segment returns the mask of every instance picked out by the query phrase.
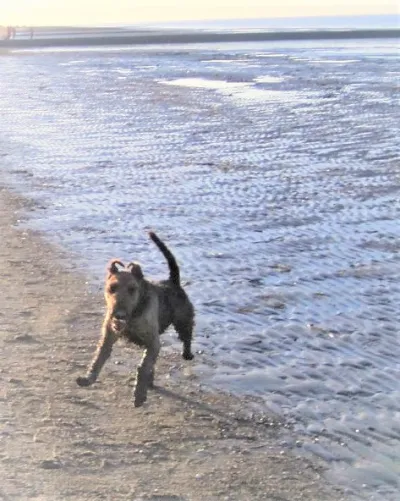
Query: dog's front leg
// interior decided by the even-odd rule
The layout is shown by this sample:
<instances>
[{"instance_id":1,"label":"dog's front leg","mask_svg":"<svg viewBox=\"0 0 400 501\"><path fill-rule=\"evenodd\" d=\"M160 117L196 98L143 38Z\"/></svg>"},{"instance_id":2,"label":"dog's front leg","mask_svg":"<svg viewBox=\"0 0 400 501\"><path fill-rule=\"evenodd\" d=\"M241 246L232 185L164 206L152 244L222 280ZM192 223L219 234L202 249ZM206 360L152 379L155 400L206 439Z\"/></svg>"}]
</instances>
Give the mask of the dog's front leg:
<instances>
[{"instance_id":1,"label":"dog's front leg","mask_svg":"<svg viewBox=\"0 0 400 501\"><path fill-rule=\"evenodd\" d=\"M76 381L79 386L88 386L93 384L96 380L104 364L111 354L112 348L118 337L111 328L108 321L106 320L103 325L103 330L101 338L92 361L88 369L86 376L79 376Z\"/></svg>"},{"instance_id":2,"label":"dog's front leg","mask_svg":"<svg viewBox=\"0 0 400 501\"><path fill-rule=\"evenodd\" d=\"M153 385L155 364L159 354L161 345L158 333L158 331L151 340L151 341L145 350L140 364L137 371L137 375L134 393L134 403L135 407L139 407L146 401L148 388Z\"/></svg>"}]
</instances>

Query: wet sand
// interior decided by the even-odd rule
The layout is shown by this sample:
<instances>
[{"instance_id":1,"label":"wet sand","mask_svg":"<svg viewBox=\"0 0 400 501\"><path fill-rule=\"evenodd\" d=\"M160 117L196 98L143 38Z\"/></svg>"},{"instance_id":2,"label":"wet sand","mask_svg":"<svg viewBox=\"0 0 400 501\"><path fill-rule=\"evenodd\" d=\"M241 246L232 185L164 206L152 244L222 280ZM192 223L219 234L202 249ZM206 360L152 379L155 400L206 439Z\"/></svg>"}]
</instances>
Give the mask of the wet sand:
<instances>
[{"instance_id":1,"label":"wet sand","mask_svg":"<svg viewBox=\"0 0 400 501\"><path fill-rule=\"evenodd\" d=\"M32 40L27 38L0 41L0 47L15 49L28 49L48 47L98 46L121 45L180 44L215 43L232 42L294 41L310 40L371 39L400 38L400 29L371 29L345 30L282 31L224 32L171 30L157 31L145 31L141 30L129 31L116 31L112 34L108 33L99 34L92 30L87 30L87 34L83 35L82 32L72 33L70 37L63 34L58 37L55 31L52 37L36 35Z\"/></svg>"},{"instance_id":2,"label":"wet sand","mask_svg":"<svg viewBox=\"0 0 400 501\"><path fill-rule=\"evenodd\" d=\"M261 412L256 400L235 398L226 394L205 392L191 373L190 365L181 361L179 354L166 350L158 363L157 388L142 409L133 409L131 398L132 384L120 368L139 358L140 352L124 346L118 347L94 388L80 390L74 381L90 359L100 326L103 306L101 295L90 291L86 278L74 269L69 258L43 240L40 235L14 226L32 206L31 202L11 194L3 188L0 192L0 271L2 295L1 322L1 411L0 500L5 501L28 499L46 501L105 499L110 501L143 499L185 501L208 500L288 500L327 501L350 499L324 481L322 466L291 455L284 439L289 430L273 416Z\"/></svg>"}]
</instances>

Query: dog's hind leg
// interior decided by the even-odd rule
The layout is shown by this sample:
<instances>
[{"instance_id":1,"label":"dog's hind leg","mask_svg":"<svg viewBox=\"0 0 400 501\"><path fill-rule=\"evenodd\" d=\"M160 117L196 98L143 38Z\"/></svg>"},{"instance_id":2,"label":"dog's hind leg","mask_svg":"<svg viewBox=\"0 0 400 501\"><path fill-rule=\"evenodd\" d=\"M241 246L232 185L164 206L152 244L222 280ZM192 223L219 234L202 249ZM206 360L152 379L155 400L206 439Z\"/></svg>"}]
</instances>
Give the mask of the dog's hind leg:
<instances>
[{"instance_id":1,"label":"dog's hind leg","mask_svg":"<svg viewBox=\"0 0 400 501\"><path fill-rule=\"evenodd\" d=\"M188 316L190 317L176 319L173 323L175 329L178 334L179 338L183 344L183 348L182 357L186 360L193 360L194 356L191 350L191 346L193 330L194 326L194 319L192 315Z\"/></svg>"},{"instance_id":2,"label":"dog's hind leg","mask_svg":"<svg viewBox=\"0 0 400 501\"><path fill-rule=\"evenodd\" d=\"M92 361L88 369L86 376L82 376L78 377L76 381L79 386L89 386L95 382L104 364L111 354L113 346L117 339L117 335L110 329L108 322L103 323L103 333Z\"/></svg>"},{"instance_id":3,"label":"dog's hind leg","mask_svg":"<svg viewBox=\"0 0 400 501\"><path fill-rule=\"evenodd\" d=\"M161 345L158 333L156 332L152 339L151 343L145 350L140 364L137 370L137 374L136 383L134 391L134 403L135 407L139 407L146 401L148 389L152 387L154 382L154 375L155 365L160 351Z\"/></svg>"}]
</instances>

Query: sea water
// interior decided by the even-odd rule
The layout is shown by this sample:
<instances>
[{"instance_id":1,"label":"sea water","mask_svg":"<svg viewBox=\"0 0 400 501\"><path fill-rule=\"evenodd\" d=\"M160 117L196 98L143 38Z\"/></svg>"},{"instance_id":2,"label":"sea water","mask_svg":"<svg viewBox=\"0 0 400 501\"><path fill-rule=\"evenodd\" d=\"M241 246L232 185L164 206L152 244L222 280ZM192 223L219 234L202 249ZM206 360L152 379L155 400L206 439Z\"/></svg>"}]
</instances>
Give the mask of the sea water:
<instances>
[{"instance_id":1,"label":"sea water","mask_svg":"<svg viewBox=\"0 0 400 501\"><path fill-rule=\"evenodd\" d=\"M328 475L366 500L397 500L400 478L400 157L399 83L398 46L397 41L366 40L358 41L289 42L125 48L111 47L36 50L0 56L0 149L2 182L38 201L28 223L68 250L92 276L94 286L100 288L106 262L113 256L142 262L146 275L165 277L168 271L161 255L148 239L144 230L153 228L168 243L181 265L182 276L198 313L194 347L198 353L196 371L205 385L260 397L266 407L282 415L291 423L298 453L317 454L329 463ZM175 334L165 335L165 342L175 344Z\"/></svg>"}]
</instances>

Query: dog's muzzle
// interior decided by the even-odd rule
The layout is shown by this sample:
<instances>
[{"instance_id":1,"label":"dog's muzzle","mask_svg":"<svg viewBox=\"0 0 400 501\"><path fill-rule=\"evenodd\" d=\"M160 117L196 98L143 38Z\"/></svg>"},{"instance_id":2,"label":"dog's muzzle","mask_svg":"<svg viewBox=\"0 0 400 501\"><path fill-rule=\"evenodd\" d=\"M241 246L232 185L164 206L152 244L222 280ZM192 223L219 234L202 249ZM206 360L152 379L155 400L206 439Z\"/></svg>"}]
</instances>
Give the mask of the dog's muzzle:
<instances>
[{"instance_id":1,"label":"dog's muzzle","mask_svg":"<svg viewBox=\"0 0 400 501\"><path fill-rule=\"evenodd\" d=\"M116 332L120 332L124 330L127 324L127 316L125 312L121 311L116 311L112 317L112 324L113 328Z\"/></svg>"}]
</instances>

